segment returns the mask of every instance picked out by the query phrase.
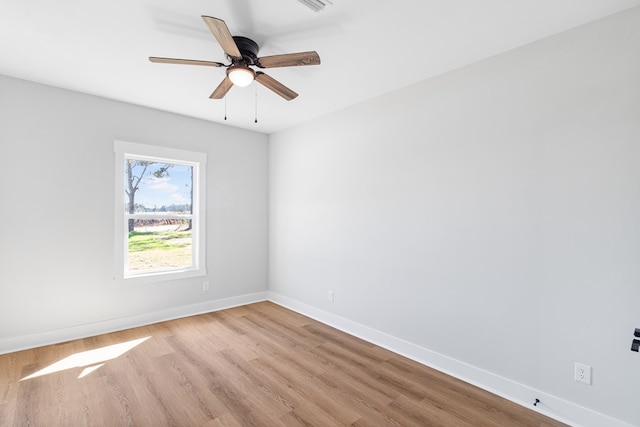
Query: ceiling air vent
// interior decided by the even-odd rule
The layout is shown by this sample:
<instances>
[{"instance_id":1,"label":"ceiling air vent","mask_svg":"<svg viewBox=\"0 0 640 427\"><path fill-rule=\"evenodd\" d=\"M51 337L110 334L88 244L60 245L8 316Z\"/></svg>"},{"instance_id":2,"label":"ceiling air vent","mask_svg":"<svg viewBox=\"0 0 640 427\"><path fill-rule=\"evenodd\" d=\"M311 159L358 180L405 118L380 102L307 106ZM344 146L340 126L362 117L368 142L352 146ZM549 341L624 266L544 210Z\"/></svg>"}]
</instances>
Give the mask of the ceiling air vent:
<instances>
[{"instance_id":1,"label":"ceiling air vent","mask_svg":"<svg viewBox=\"0 0 640 427\"><path fill-rule=\"evenodd\" d=\"M301 3L305 5L311 9L316 12L322 11L326 5L331 4L333 4L331 0L297 0Z\"/></svg>"}]
</instances>

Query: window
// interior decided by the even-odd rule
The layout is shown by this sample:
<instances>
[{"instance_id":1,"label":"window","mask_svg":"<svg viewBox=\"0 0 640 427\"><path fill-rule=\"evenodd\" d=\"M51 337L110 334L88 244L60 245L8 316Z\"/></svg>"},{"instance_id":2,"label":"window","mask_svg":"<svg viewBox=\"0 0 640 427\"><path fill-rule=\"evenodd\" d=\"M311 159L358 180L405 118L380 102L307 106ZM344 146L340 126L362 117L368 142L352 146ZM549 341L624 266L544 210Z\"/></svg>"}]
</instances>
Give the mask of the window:
<instances>
[{"instance_id":1,"label":"window","mask_svg":"<svg viewBox=\"0 0 640 427\"><path fill-rule=\"evenodd\" d=\"M205 238L204 189L207 154L119 141L115 141L114 150L116 154L115 199L115 233L116 279L165 280L205 275Z\"/></svg>"}]
</instances>

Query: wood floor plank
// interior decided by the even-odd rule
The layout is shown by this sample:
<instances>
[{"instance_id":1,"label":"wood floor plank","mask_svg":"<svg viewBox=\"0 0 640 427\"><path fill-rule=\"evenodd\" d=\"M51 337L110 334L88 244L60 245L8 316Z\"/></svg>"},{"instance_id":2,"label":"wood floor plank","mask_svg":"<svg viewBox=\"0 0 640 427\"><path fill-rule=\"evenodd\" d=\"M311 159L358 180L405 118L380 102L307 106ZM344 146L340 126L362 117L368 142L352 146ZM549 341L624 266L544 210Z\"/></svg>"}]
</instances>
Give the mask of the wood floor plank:
<instances>
[{"instance_id":1,"label":"wood floor plank","mask_svg":"<svg viewBox=\"0 0 640 427\"><path fill-rule=\"evenodd\" d=\"M199 409L208 419L213 420L222 416L227 412L227 408L210 389L207 377L202 375L196 367L189 363L185 363L184 359L175 354L164 355L157 363L162 366L166 376L165 380L168 387L179 385L185 395L189 397L191 404Z\"/></svg>"},{"instance_id":2,"label":"wood floor plank","mask_svg":"<svg viewBox=\"0 0 640 427\"><path fill-rule=\"evenodd\" d=\"M327 343L316 350L321 353L328 359L332 360L338 368L342 369L347 376L352 374L362 382L366 383L371 387L395 397L402 395L407 396L418 401L423 399L425 395L425 390L410 377L406 377L385 369L383 364L372 362L358 353L354 353L344 349L332 343Z\"/></svg>"},{"instance_id":3,"label":"wood floor plank","mask_svg":"<svg viewBox=\"0 0 640 427\"><path fill-rule=\"evenodd\" d=\"M417 402L413 399L402 395L395 400L384 409L387 410L396 417L402 417L404 425L429 426L440 426L475 427L475 425L460 418L454 413L447 412L442 407L423 401Z\"/></svg>"},{"instance_id":4,"label":"wood floor plank","mask_svg":"<svg viewBox=\"0 0 640 427\"><path fill-rule=\"evenodd\" d=\"M352 425L354 424L347 421L341 421L340 417L324 410L313 403L309 402L298 406L292 411L280 418L283 426L299 427L300 426L331 426Z\"/></svg>"},{"instance_id":5,"label":"wood floor plank","mask_svg":"<svg viewBox=\"0 0 640 427\"><path fill-rule=\"evenodd\" d=\"M0 426L10 426L14 424L14 420L17 404L18 390L18 386L17 382L5 383L0 383Z\"/></svg>"},{"instance_id":6,"label":"wood floor plank","mask_svg":"<svg viewBox=\"0 0 640 427\"><path fill-rule=\"evenodd\" d=\"M208 426L390 426L559 427L563 424L387 350L269 302L264 302L235 308L0 356L0 426Z\"/></svg>"},{"instance_id":7,"label":"wood floor plank","mask_svg":"<svg viewBox=\"0 0 640 427\"><path fill-rule=\"evenodd\" d=\"M302 396L305 401L313 403L324 416L330 416L336 420L335 425L348 425L360 418L360 414L352 407L336 399L331 388L326 385L320 378L320 374L308 370L304 362L279 355L268 360L256 360L251 363L260 364L264 370L270 371L283 383Z\"/></svg>"}]
</instances>

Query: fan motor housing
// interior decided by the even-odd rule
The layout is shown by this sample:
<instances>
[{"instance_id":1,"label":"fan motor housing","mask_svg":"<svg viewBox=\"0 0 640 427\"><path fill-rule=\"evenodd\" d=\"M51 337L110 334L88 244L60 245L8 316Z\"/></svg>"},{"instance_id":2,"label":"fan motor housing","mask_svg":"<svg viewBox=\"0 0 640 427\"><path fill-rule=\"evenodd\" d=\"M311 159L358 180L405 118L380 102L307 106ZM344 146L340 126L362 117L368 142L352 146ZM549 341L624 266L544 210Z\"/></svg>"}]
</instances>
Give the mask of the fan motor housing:
<instances>
[{"instance_id":1,"label":"fan motor housing","mask_svg":"<svg viewBox=\"0 0 640 427\"><path fill-rule=\"evenodd\" d=\"M259 45L254 41L246 37L240 36L233 36L233 40L234 40L241 54L243 59L246 63L246 65L256 65L259 49Z\"/></svg>"}]
</instances>

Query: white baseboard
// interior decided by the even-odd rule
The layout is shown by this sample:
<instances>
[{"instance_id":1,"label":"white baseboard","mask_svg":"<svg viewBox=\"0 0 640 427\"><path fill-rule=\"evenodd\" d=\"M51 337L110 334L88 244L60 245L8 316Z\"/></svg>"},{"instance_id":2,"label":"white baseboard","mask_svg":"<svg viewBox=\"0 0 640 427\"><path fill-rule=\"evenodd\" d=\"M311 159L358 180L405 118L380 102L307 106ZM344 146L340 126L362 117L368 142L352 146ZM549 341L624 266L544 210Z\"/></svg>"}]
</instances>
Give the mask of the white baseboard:
<instances>
[{"instance_id":1,"label":"white baseboard","mask_svg":"<svg viewBox=\"0 0 640 427\"><path fill-rule=\"evenodd\" d=\"M220 310L267 300L267 291L227 298L209 301L137 315L78 325L70 327L40 332L28 335L0 339L0 354L8 353L32 348L74 340L151 324Z\"/></svg>"},{"instance_id":2,"label":"white baseboard","mask_svg":"<svg viewBox=\"0 0 640 427\"><path fill-rule=\"evenodd\" d=\"M419 346L320 309L273 292L268 292L268 300L372 343L459 379L566 424L577 427L633 427L632 425L611 417L493 373ZM532 406L536 398L540 400L537 406Z\"/></svg>"}]
</instances>

